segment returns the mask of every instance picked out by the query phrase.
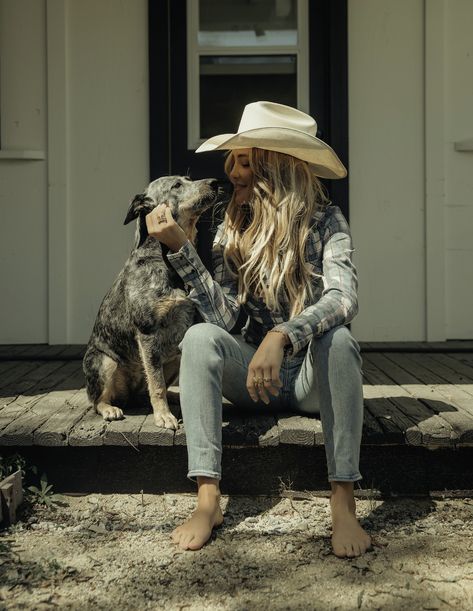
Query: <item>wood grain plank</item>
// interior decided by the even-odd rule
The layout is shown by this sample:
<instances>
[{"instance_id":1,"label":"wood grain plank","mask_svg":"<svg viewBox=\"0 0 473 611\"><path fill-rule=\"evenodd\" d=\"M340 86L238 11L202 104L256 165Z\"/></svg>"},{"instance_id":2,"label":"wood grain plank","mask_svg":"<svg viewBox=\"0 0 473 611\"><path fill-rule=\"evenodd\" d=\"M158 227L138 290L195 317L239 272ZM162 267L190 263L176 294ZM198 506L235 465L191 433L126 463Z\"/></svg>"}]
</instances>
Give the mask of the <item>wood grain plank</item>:
<instances>
[{"instance_id":1,"label":"wood grain plank","mask_svg":"<svg viewBox=\"0 0 473 611\"><path fill-rule=\"evenodd\" d=\"M54 414L49 418L37 429L33 432L33 441L34 445L49 446L64 446L69 444L68 438L70 429L91 409L93 408L87 396L85 387L74 394L70 399L66 399L65 403L62 409Z\"/></svg>"},{"instance_id":2,"label":"wood grain plank","mask_svg":"<svg viewBox=\"0 0 473 611\"><path fill-rule=\"evenodd\" d=\"M470 359L467 355L456 353L450 353L448 354L431 354L432 357L449 366L456 371L461 373L471 380L473 380L473 354ZM467 356L467 358L463 357Z\"/></svg>"},{"instance_id":3,"label":"wood grain plank","mask_svg":"<svg viewBox=\"0 0 473 611\"><path fill-rule=\"evenodd\" d=\"M370 399L367 402L369 407L372 401L379 397L387 399L395 408L396 412L376 412L377 416L394 420L398 427L404 431L404 441L410 445L423 445L422 430L418 427L419 423L427 420L436 414L429 407L411 396L403 387L396 384L392 378L384 371L377 366L378 356L373 354L364 356L364 370L366 378L371 384L364 389L366 397ZM451 426L449 427L447 439L450 439ZM392 368L386 362L386 368L392 372ZM434 430L438 431L438 422Z\"/></svg>"},{"instance_id":4,"label":"wood grain plank","mask_svg":"<svg viewBox=\"0 0 473 611\"><path fill-rule=\"evenodd\" d=\"M406 431L406 439L410 445L416 445L442 447L450 447L458 442L459 438L455 431L449 422L442 419L437 413L438 403L434 401L430 402L431 390L425 388L424 384L419 384L419 380L393 362L385 354L376 353L369 355L369 360L377 370L387 377L383 378L378 376L375 380L385 382L386 392L390 394L391 400L395 400L399 408L414 419L415 425ZM375 369L372 369L373 375L375 375ZM393 380L390 387L389 380Z\"/></svg>"},{"instance_id":5,"label":"wood grain plank","mask_svg":"<svg viewBox=\"0 0 473 611\"><path fill-rule=\"evenodd\" d=\"M2 397L12 394L18 394L23 391L17 391L17 385L21 385L23 378L30 372L38 368L42 365L42 361L27 361L23 362L16 362L16 367L6 370L0 379L0 390Z\"/></svg>"},{"instance_id":6,"label":"wood grain plank","mask_svg":"<svg viewBox=\"0 0 473 611\"><path fill-rule=\"evenodd\" d=\"M84 384L84 377L81 366L74 362L69 362L63 367L71 372L69 375L55 386L53 390L43 396L36 402L4 428L0 435L0 445L33 445L33 432L56 412L64 408L67 399L71 399ZM3 415L4 411L8 410L8 407L0 413L0 419Z\"/></svg>"},{"instance_id":7,"label":"wood grain plank","mask_svg":"<svg viewBox=\"0 0 473 611\"><path fill-rule=\"evenodd\" d=\"M99 446L103 445L103 437L108 424L101 415L96 412L94 408L91 408L72 426L68 433L68 445L73 446Z\"/></svg>"},{"instance_id":8,"label":"wood grain plank","mask_svg":"<svg viewBox=\"0 0 473 611\"><path fill-rule=\"evenodd\" d=\"M434 412L451 425L453 431L449 440L456 445L470 445L472 440L473 426L469 412L473 412L473 402L468 394L456 389L455 385L445 384L443 380L421 365L421 355L408 355L401 353L386 353L385 357L392 363L392 367L396 367L396 375L403 380L402 386L416 398L427 404Z\"/></svg>"},{"instance_id":9,"label":"wood grain plank","mask_svg":"<svg viewBox=\"0 0 473 611\"><path fill-rule=\"evenodd\" d=\"M146 416L138 433L138 441L139 445L157 445L170 446L174 445L175 430L156 426L154 419L154 415L151 413Z\"/></svg>"},{"instance_id":10,"label":"wood grain plank","mask_svg":"<svg viewBox=\"0 0 473 611\"><path fill-rule=\"evenodd\" d=\"M316 431L319 435L318 439L323 441L323 436L321 423L318 419L300 415L297 415L292 412L283 412L277 415L277 422L279 433L279 440L280 444L293 444L305 446L315 446Z\"/></svg>"},{"instance_id":11,"label":"wood grain plank","mask_svg":"<svg viewBox=\"0 0 473 611\"><path fill-rule=\"evenodd\" d=\"M139 433L148 414L138 413L140 414L127 414L123 419L111 421L107 425L103 434L103 445L113 445L124 446L129 445L137 448L139 444Z\"/></svg>"},{"instance_id":12,"label":"wood grain plank","mask_svg":"<svg viewBox=\"0 0 473 611\"><path fill-rule=\"evenodd\" d=\"M427 368L441 377L446 381L457 386L469 394L473 396L473 367L468 366L460 361L450 357L450 355L436 354L425 355L422 364Z\"/></svg>"},{"instance_id":13,"label":"wood grain plank","mask_svg":"<svg viewBox=\"0 0 473 611\"><path fill-rule=\"evenodd\" d=\"M66 363L62 361L50 361L46 362L40 361L25 361L27 362L17 364L14 371L9 370L12 379L4 385L0 390L2 397L4 401L10 392L11 395L19 395L27 392L31 395L45 390L49 390L53 388L55 383L59 382L61 375L61 369L65 367Z\"/></svg>"},{"instance_id":14,"label":"wood grain plank","mask_svg":"<svg viewBox=\"0 0 473 611\"><path fill-rule=\"evenodd\" d=\"M4 360L6 361L0 361L0 386L1 384L2 378L6 372L18 367L19 363L16 361Z\"/></svg>"},{"instance_id":15,"label":"wood grain plank","mask_svg":"<svg viewBox=\"0 0 473 611\"><path fill-rule=\"evenodd\" d=\"M1 398L0 411L0 431L10 424L18 417L24 414L30 409L51 391L55 389L59 383L63 382L71 373L76 371L78 367L71 365L67 366L66 362L58 361L42 362L35 361L35 368L26 371L20 381L14 381L2 390L3 397ZM21 365L20 369L24 371Z\"/></svg>"},{"instance_id":16,"label":"wood grain plank","mask_svg":"<svg viewBox=\"0 0 473 611\"><path fill-rule=\"evenodd\" d=\"M4 344L0 346L0 356L4 359L9 359L14 360L14 357L23 353L31 347L31 344Z\"/></svg>"},{"instance_id":17,"label":"wood grain plank","mask_svg":"<svg viewBox=\"0 0 473 611\"><path fill-rule=\"evenodd\" d=\"M179 427L174 432L173 444L176 446L180 446L185 445L187 444L185 428L182 422L179 422Z\"/></svg>"}]
</instances>

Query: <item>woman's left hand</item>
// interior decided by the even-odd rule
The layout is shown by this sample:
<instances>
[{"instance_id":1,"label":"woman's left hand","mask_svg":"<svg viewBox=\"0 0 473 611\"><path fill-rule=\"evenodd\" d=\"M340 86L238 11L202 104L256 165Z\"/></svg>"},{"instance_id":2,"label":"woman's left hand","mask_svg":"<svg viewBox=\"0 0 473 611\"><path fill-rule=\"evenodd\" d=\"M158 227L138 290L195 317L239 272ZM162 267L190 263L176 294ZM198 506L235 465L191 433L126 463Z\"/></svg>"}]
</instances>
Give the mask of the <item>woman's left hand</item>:
<instances>
[{"instance_id":1,"label":"woman's left hand","mask_svg":"<svg viewBox=\"0 0 473 611\"><path fill-rule=\"evenodd\" d=\"M177 252L188 239L181 227L175 222L168 204L160 204L145 216L148 234L168 246L172 251Z\"/></svg>"},{"instance_id":2,"label":"woman's left hand","mask_svg":"<svg viewBox=\"0 0 473 611\"><path fill-rule=\"evenodd\" d=\"M248 368L248 374L246 386L253 401L256 402L261 398L267 405L270 401L267 392L268 391L274 396L279 395L279 390L283 385L279 375L284 355L284 342L280 340L285 336L274 333L272 334L268 333L264 338L253 356ZM259 385L255 385L255 379L260 379L264 381Z\"/></svg>"}]
</instances>

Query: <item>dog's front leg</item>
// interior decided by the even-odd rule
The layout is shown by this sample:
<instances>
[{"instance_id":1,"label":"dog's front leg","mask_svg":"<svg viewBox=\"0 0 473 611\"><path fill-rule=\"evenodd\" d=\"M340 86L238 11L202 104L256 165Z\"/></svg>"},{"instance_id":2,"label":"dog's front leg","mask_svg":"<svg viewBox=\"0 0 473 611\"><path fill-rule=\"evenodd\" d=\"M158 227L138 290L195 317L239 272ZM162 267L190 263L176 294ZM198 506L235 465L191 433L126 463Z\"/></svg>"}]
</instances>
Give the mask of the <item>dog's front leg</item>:
<instances>
[{"instance_id":1,"label":"dog's front leg","mask_svg":"<svg viewBox=\"0 0 473 611\"><path fill-rule=\"evenodd\" d=\"M151 356L152 353L153 337L137 336L138 345L148 385L150 399L153 409L155 424L160 427L178 429L178 422L174 415L170 412L166 394L166 385L162 362L156 362L156 354L153 359Z\"/></svg>"}]
</instances>

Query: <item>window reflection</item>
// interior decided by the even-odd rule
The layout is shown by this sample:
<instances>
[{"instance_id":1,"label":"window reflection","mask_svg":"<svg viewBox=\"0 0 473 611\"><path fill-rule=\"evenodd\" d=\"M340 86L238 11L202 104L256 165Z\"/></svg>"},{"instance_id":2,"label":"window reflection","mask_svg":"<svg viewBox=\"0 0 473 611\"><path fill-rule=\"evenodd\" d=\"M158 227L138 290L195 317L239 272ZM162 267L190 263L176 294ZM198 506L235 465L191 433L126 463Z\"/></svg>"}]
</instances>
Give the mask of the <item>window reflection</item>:
<instances>
[{"instance_id":1,"label":"window reflection","mask_svg":"<svg viewBox=\"0 0 473 611\"><path fill-rule=\"evenodd\" d=\"M275 55L271 56L200 56L200 138L207 138L220 133L227 133L232 130L236 131L241 115L242 108L248 103L258 100L269 100L291 106L297 106L297 55Z\"/></svg>"},{"instance_id":2,"label":"window reflection","mask_svg":"<svg viewBox=\"0 0 473 611\"><path fill-rule=\"evenodd\" d=\"M200 0L199 7L199 23L198 42L199 46L215 47L276 46L297 46L297 0Z\"/></svg>"}]
</instances>

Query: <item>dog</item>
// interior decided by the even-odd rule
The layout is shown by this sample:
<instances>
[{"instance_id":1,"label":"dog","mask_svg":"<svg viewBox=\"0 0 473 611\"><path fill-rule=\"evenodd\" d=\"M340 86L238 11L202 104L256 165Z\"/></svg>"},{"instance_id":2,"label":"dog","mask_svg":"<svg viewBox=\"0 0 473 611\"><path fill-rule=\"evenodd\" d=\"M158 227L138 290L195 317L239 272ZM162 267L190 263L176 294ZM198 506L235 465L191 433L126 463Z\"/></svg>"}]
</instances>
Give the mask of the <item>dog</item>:
<instances>
[{"instance_id":1,"label":"dog","mask_svg":"<svg viewBox=\"0 0 473 611\"><path fill-rule=\"evenodd\" d=\"M178 377L180 360L179 344L188 328L195 322L196 307L187 297L183 281L166 258L169 248L148 234L145 216L160 204L167 203L174 219L180 226L192 244L196 241L196 223L204 211L220 202L226 191L215 179L193 180L186 176L165 176L151 182L143 193L136 195L130 203L124 225L137 218L134 247L115 281L101 303L83 360L87 394L97 413L109 421L123 418L123 410L115 404L127 401L130 395L148 391L156 426L173 429L178 429L178 421L168 407L167 387L175 383Z\"/></svg>"}]
</instances>

